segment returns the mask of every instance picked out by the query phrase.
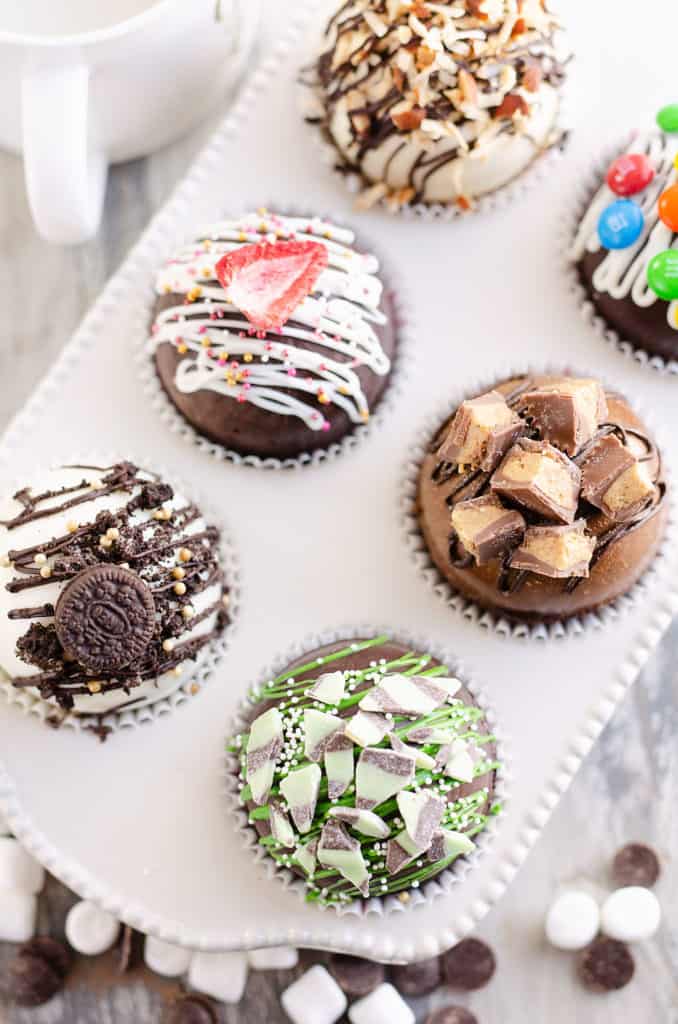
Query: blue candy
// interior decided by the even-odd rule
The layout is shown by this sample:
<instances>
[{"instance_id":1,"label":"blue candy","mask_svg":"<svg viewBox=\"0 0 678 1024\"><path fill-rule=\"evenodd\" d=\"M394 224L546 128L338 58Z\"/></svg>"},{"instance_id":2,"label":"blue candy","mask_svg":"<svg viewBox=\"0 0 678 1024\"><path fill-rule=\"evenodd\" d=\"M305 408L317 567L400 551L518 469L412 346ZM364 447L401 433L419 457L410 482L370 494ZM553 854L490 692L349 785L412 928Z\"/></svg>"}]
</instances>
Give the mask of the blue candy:
<instances>
[{"instance_id":1,"label":"blue candy","mask_svg":"<svg viewBox=\"0 0 678 1024\"><path fill-rule=\"evenodd\" d=\"M622 249L632 245L638 239L642 232L644 223L644 217L641 207L634 201L630 199L618 199L611 203L602 211L598 223L598 235L602 246L607 249Z\"/></svg>"}]
</instances>

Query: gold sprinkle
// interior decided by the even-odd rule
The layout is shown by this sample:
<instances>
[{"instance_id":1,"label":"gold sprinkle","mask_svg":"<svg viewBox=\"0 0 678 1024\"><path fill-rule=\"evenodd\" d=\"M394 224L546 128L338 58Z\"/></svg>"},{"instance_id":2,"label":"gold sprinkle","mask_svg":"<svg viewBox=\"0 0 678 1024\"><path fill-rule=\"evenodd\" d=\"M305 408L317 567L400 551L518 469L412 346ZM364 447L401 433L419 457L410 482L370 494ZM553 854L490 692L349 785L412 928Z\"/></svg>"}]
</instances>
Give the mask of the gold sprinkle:
<instances>
[{"instance_id":1,"label":"gold sprinkle","mask_svg":"<svg viewBox=\"0 0 678 1024\"><path fill-rule=\"evenodd\" d=\"M212 275L212 269L208 267L202 269L202 276L207 279L211 279Z\"/></svg>"},{"instance_id":2,"label":"gold sprinkle","mask_svg":"<svg viewBox=\"0 0 678 1024\"><path fill-rule=\"evenodd\" d=\"M238 236L238 241L243 242L247 241L247 237L246 233L242 232L240 232Z\"/></svg>"},{"instance_id":3,"label":"gold sprinkle","mask_svg":"<svg viewBox=\"0 0 678 1024\"><path fill-rule=\"evenodd\" d=\"M40 568L40 576L44 579L49 579L52 574L52 570L50 566L45 565Z\"/></svg>"},{"instance_id":4,"label":"gold sprinkle","mask_svg":"<svg viewBox=\"0 0 678 1024\"><path fill-rule=\"evenodd\" d=\"M257 208L257 214L261 217L265 217L268 213L268 209L264 206L260 206L262 207Z\"/></svg>"},{"instance_id":5,"label":"gold sprinkle","mask_svg":"<svg viewBox=\"0 0 678 1024\"><path fill-rule=\"evenodd\" d=\"M201 287L197 285L191 289L187 292L186 297L187 301L191 303L196 301L202 295L202 291Z\"/></svg>"},{"instance_id":6,"label":"gold sprinkle","mask_svg":"<svg viewBox=\"0 0 678 1024\"><path fill-rule=\"evenodd\" d=\"M87 687L91 694L99 693L102 689L102 683L98 681L91 681L87 683Z\"/></svg>"},{"instance_id":7,"label":"gold sprinkle","mask_svg":"<svg viewBox=\"0 0 678 1024\"><path fill-rule=\"evenodd\" d=\"M36 554L35 559L35 565L45 565L47 562L47 557L43 552Z\"/></svg>"},{"instance_id":8,"label":"gold sprinkle","mask_svg":"<svg viewBox=\"0 0 678 1024\"><path fill-rule=\"evenodd\" d=\"M185 343L181 343L177 346L177 350L179 354L184 354L188 351L188 347Z\"/></svg>"},{"instance_id":9,"label":"gold sprinkle","mask_svg":"<svg viewBox=\"0 0 678 1024\"><path fill-rule=\"evenodd\" d=\"M190 688L190 693L194 696L198 694L200 690L200 688L199 684L195 683L193 683Z\"/></svg>"},{"instance_id":10,"label":"gold sprinkle","mask_svg":"<svg viewBox=\"0 0 678 1024\"><path fill-rule=\"evenodd\" d=\"M180 567L175 567L172 571L172 575L174 579L180 580L184 578L186 574L185 570Z\"/></svg>"},{"instance_id":11,"label":"gold sprinkle","mask_svg":"<svg viewBox=\"0 0 678 1024\"><path fill-rule=\"evenodd\" d=\"M410 900L410 894L406 890L402 892L398 893L397 897L400 902L404 904L408 903Z\"/></svg>"},{"instance_id":12,"label":"gold sprinkle","mask_svg":"<svg viewBox=\"0 0 678 1024\"><path fill-rule=\"evenodd\" d=\"M178 555L180 561L185 562L189 561L193 556L192 551L188 548L184 547L179 550Z\"/></svg>"},{"instance_id":13,"label":"gold sprinkle","mask_svg":"<svg viewBox=\"0 0 678 1024\"><path fill-rule=\"evenodd\" d=\"M252 353L248 352L246 353L245 353L243 358L246 363L248 363L252 362L253 358L253 357Z\"/></svg>"},{"instance_id":14,"label":"gold sprinkle","mask_svg":"<svg viewBox=\"0 0 678 1024\"><path fill-rule=\"evenodd\" d=\"M115 527L111 527L106 532L106 537L110 540L114 541L119 539L120 535L119 529Z\"/></svg>"},{"instance_id":15,"label":"gold sprinkle","mask_svg":"<svg viewBox=\"0 0 678 1024\"><path fill-rule=\"evenodd\" d=\"M167 653L171 653L174 649L175 644L173 639L167 638L162 643L162 649Z\"/></svg>"},{"instance_id":16,"label":"gold sprinkle","mask_svg":"<svg viewBox=\"0 0 678 1024\"><path fill-rule=\"evenodd\" d=\"M104 535L100 537L99 544L100 547L106 549L110 549L114 543L108 537Z\"/></svg>"},{"instance_id":17,"label":"gold sprinkle","mask_svg":"<svg viewBox=\"0 0 678 1024\"><path fill-rule=\"evenodd\" d=\"M224 607L228 607L230 603L230 598L229 594L225 593L222 596L221 600L222 604Z\"/></svg>"},{"instance_id":18,"label":"gold sprinkle","mask_svg":"<svg viewBox=\"0 0 678 1024\"><path fill-rule=\"evenodd\" d=\"M209 348L211 344L211 340L208 336L204 336L201 341L201 344L203 348Z\"/></svg>"},{"instance_id":19,"label":"gold sprinkle","mask_svg":"<svg viewBox=\"0 0 678 1024\"><path fill-rule=\"evenodd\" d=\"M94 490L99 490L104 488L105 486L102 480L98 479L90 481L90 488Z\"/></svg>"},{"instance_id":20,"label":"gold sprinkle","mask_svg":"<svg viewBox=\"0 0 678 1024\"><path fill-rule=\"evenodd\" d=\"M172 674L177 677L181 675L183 670L183 669L182 665L176 665L172 670Z\"/></svg>"},{"instance_id":21,"label":"gold sprinkle","mask_svg":"<svg viewBox=\"0 0 678 1024\"><path fill-rule=\"evenodd\" d=\"M195 614L194 610L191 605L187 605L182 608L181 612L183 619L187 620L191 619Z\"/></svg>"},{"instance_id":22,"label":"gold sprinkle","mask_svg":"<svg viewBox=\"0 0 678 1024\"><path fill-rule=\"evenodd\" d=\"M164 507L156 510L153 514L153 518L158 521L168 521L172 516L172 510Z\"/></svg>"},{"instance_id":23,"label":"gold sprinkle","mask_svg":"<svg viewBox=\"0 0 678 1024\"><path fill-rule=\"evenodd\" d=\"M186 592L187 589L185 584L180 581L175 583L173 589L175 593L179 596L183 596Z\"/></svg>"},{"instance_id":24,"label":"gold sprinkle","mask_svg":"<svg viewBox=\"0 0 678 1024\"><path fill-rule=\"evenodd\" d=\"M78 526L75 520L71 520L66 524L66 528L69 533L73 533L77 532Z\"/></svg>"},{"instance_id":25,"label":"gold sprinkle","mask_svg":"<svg viewBox=\"0 0 678 1024\"><path fill-rule=\"evenodd\" d=\"M6 568L10 566L11 564L9 557L5 554L0 556L0 566Z\"/></svg>"}]
</instances>

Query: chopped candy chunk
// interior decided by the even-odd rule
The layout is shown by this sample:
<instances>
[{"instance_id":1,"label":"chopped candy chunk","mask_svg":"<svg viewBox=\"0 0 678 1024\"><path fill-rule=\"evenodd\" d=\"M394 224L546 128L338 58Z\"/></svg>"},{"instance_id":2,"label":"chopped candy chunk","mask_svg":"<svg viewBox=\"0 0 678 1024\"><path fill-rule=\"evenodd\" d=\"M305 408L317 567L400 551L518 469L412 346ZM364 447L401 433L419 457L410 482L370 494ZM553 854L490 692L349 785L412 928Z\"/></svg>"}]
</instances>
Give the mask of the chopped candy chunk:
<instances>
[{"instance_id":1,"label":"chopped candy chunk","mask_svg":"<svg viewBox=\"0 0 678 1024\"><path fill-rule=\"evenodd\" d=\"M356 771L357 807L371 809L412 783L414 776L415 761L413 757L385 749L366 748L361 752Z\"/></svg>"},{"instance_id":2,"label":"chopped candy chunk","mask_svg":"<svg viewBox=\"0 0 678 1024\"><path fill-rule=\"evenodd\" d=\"M271 708L254 720L250 729L246 757L246 777L254 802L261 805L265 803L271 788L278 758L283 745L283 725L281 716L276 708Z\"/></svg>"},{"instance_id":3,"label":"chopped candy chunk","mask_svg":"<svg viewBox=\"0 0 678 1024\"><path fill-rule=\"evenodd\" d=\"M316 806L321 778L321 770L317 764L312 764L291 772L280 782L280 790L288 805L294 824L300 833L304 833L310 831Z\"/></svg>"},{"instance_id":4,"label":"chopped candy chunk","mask_svg":"<svg viewBox=\"0 0 678 1024\"><path fill-rule=\"evenodd\" d=\"M325 867L336 869L340 875L352 883L365 897L369 895L369 874L364 860L362 856L360 842L349 835L344 826L338 821L328 821L323 828L317 850L318 861Z\"/></svg>"},{"instance_id":5,"label":"chopped candy chunk","mask_svg":"<svg viewBox=\"0 0 678 1024\"><path fill-rule=\"evenodd\" d=\"M363 834L374 838L385 839L390 835L390 828L382 818L368 810L349 807L334 807L329 810L330 816L337 818Z\"/></svg>"}]
</instances>

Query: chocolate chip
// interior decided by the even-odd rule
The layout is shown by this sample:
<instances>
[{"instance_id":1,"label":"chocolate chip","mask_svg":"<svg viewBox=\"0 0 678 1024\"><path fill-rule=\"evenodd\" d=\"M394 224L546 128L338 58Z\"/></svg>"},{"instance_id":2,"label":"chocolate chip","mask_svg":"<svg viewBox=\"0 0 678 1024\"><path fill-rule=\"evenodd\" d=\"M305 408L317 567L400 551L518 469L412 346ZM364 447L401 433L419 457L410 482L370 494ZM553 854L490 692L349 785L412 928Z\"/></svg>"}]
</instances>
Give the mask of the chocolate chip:
<instances>
[{"instance_id":1,"label":"chocolate chip","mask_svg":"<svg viewBox=\"0 0 678 1024\"><path fill-rule=\"evenodd\" d=\"M633 957L627 946L621 942L600 935L583 953L579 963L579 977L587 987L606 991L617 990L628 984L634 974L635 966Z\"/></svg>"},{"instance_id":2,"label":"chocolate chip","mask_svg":"<svg viewBox=\"0 0 678 1024\"><path fill-rule=\"evenodd\" d=\"M478 1024L477 1018L469 1010L460 1006L451 1005L437 1009L433 1012L425 1019L425 1024Z\"/></svg>"},{"instance_id":3,"label":"chocolate chip","mask_svg":"<svg viewBox=\"0 0 678 1024\"><path fill-rule=\"evenodd\" d=\"M630 843L620 849L615 856L612 865L612 873L615 883L619 886L633 886L652 887L656 882L660 874L660 864L656 853L646 845L639 843Z\"/></svg>"},{"instance_id":4,"label":"chocolate chip","mask_svg":"<svg viewBox=\"0 0 678 1024\"><path fill-rule=\"evenodd\" d=\"M333 954L330 961L330 969L335 979L344 992L349 995L359 997L367 995L383 982L385 977L385 970L382 964L360 958L341 954Z\"/></svg>"},{"instance_id":5,"label":"chocolate chip","mask_svg":"<svg viewBox=\"0 0 678 1024\"><path fill-rule=\"evenodd\" d=\"M63 986L63 979L59 972L43 957L19 953L10 963L8 971L7 992L17 1005L29 1007L39 1006L50 1000Z\"/></svg>"},{"instance_id":6,"label":"chocolate chip","mask_svg":"<svg viewBox=\"0 0 678 1024\"><path fill-rule=\"evenodd\" d=\"M441 975L439 958L432 958L426 960L404 965L395 965L391 971L391 978L395 986L401 994L408 996L421 996L429 993L440 985Z\"/></svg>"},{"instance_id":7,"label":"chocolate chip","mask_svg":"<svg viewBox=\"0 0 678 1024\"><path fill-rule=\"evenodd\" d=\"M442 955L442 966L444 979L447 984L453 987L468 990L480 988L489 982L496 969L496 960L493 952L489 946L480 940L468 937Z\"/></svg>"},{"instance_id":8,"label":"chocolate chip","mask_svg":"<svg viewBox=\"0 0 678 1024\"><path fill-rule=\"evenodd\" d=\"M155 630L155 605L150 589L135 573L116 565L99 564L82 571L67 586L58 600L55 611L56 631L64 651L88 671L94 673L112 673L143 657Z\"/></svg>"},{"instance_id":9,"label":"chocolate chip","mask_svg":"<svg viewBox=\"0 0 678 1024\"><path fill-rule=\"evenodd\" d=\"M187 994L178 997L166 1006L162 1019L162 1024L217 1024L217 1017L213 1005L210 1000L197 994Z\"/></svg>"},{"instance_id":10,"label":"chocolate chip","mask_svg":"<svg viewBox=\"0 0 678 1024\"><path fill-rule=\"evenodd\" d=\"M21 946L18 951L17 956L34 956L45 960L54 971L64 980L72 965L72 955L64 944L48 936L36 936Z\"/></svg>"}]
</instances>

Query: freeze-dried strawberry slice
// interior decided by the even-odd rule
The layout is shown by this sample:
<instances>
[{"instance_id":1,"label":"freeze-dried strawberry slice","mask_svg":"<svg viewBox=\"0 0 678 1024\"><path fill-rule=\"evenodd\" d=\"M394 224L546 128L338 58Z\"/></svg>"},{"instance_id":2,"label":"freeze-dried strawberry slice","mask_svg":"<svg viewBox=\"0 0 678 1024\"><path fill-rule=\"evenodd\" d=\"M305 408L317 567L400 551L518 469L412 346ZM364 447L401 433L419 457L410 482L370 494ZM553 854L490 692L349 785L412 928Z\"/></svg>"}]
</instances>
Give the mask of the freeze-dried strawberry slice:
<instances>
[{"instance_id":1,"label":"freeze-dried strawberry slice","mask_svg":"<svg viewBox=\"0 0 678 1024\"><path fill-rule=\"evenodd\" d=\"M227 294L229 301L241 311L254 326L262 330L279 328L287 321L293 312L311 292L319 275L328 262L327 249L323 244L310 241L279 241L246 245L223 256L216 265L216 275Z\"/></svg>"}]
</instances>

